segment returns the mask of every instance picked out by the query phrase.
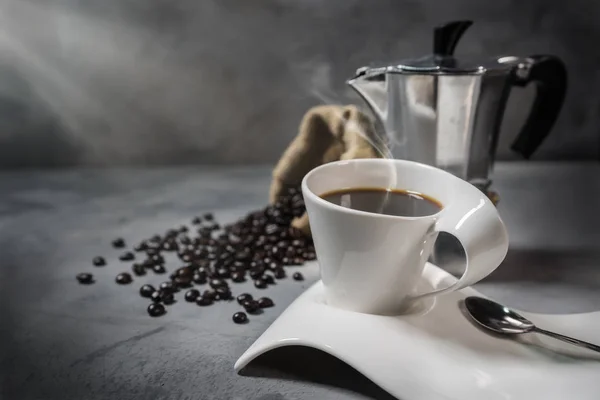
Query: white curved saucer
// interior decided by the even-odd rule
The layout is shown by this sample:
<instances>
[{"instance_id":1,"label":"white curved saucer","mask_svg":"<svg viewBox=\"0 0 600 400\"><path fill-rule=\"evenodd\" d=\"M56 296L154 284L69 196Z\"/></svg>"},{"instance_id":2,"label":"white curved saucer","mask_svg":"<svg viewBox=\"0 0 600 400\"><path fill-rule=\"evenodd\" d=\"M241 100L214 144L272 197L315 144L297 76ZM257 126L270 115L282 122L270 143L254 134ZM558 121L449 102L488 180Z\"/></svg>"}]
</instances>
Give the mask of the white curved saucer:
<instances>
[{"instance_id":1,"label":"white curved saucer","mask_svg":"<svg viewBox=\"0 0 600 400\"><path fill-rule=\"evenodd\" d=\"M323 301L322 286L320 280L294 301L284 312L234 364L237 372L264 352L283 346L307 346L321 350L338 358L348 364L394 396L406 400L460 399L465 400L555 400L571 398L582 400L600 400L600 355L535 334L524 335L515 340L496 337L484 332L468 320L462 313L459 306L466 296L481 294L470 288L448 294L420 305L410 314L401 316L380 316L350 312L327 306ZM541 327L592 342L600 342L600 312L583 314L555 315L523 313ZM442 287L456 279L432 264L426 264L423 283L435 287Z\"/></svg>"}]
</instances>

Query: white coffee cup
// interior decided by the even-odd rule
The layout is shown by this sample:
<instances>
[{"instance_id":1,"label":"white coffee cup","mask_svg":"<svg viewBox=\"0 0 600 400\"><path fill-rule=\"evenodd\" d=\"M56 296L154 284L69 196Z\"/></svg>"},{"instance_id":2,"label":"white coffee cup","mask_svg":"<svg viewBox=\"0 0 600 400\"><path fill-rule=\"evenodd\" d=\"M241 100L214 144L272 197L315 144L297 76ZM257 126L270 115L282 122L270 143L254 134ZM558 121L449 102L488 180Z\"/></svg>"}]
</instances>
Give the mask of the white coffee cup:
<instances>
[{"instance_id":1,"label":"white coffee cup","mask_svg":"<svg viewBox=\"0 0 600 400\"><path fill-rule=\"evenodd\" d=\"M437 168L411 161L378 159L356 159L325 164L310 171L303 179L302 188L325 292L325 299L329 305L353 311L385 315L401 313L412 300L454 291L474 284L488 275L500 265L508 250L508 235L496 208L480 190L463 180ZM324 200L320 196L330 191L361 187L375 187L410 190L432 197L444 205L440 211L431 215L419 217L408 217L379 214L349 209ZM447 232L457 237L466 252L466 268L461 278L452 285L426 293L415 293L415 289L439 232Z\"/></svg>"}]
</instances>

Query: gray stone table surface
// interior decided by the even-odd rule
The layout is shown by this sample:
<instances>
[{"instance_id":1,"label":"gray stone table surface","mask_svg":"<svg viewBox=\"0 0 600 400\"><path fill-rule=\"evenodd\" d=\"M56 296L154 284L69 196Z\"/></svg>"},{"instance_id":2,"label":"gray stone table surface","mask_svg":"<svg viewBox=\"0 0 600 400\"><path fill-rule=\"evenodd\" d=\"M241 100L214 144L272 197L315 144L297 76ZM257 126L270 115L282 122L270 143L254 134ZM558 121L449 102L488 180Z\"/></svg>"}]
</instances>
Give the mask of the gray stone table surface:
<instances>
[{"instance_id":1,"label":"gray stone table surface","mask_svg":"<svg viewBox=\"0 0 600 400\"><path fill-rule=\"evenodd\" d=\"M129 267L117 259L119 252L109 246L113 237L123 237L131 244L152 234L189 222L192 216L212 210L221 222L229 222L266 204L270 176L268 167L236 168L193 167L167 169L75 170L0 172L0 399L253 399L262 400L391 398L351 368L318 352L300 348L276 351L251 364L240 376L233 372L233 363L301 292L319 278L316 265L293 268L305 271L305 282L282 281L267 292L277 304L245 325L233 325L230 317L239 307L233 302L202 308L181 301L170 307L167 316L153 319L146 315L147 302L136 293L142 281L156 283L165 279L154 275L138 280L129 286L116 286L114 276ZM478 287L481 291L517 308L541 312L580 312L600 310L600 164L513 163L496 165L494 186L501 196L499 208L509 230L512 246L504 264ZM96 284L89 286L77 285L74 275L83 271L95 272ZM90 260L97 255L105 255L109 264L103 268L93 268ZM246 289L258 292L247 283L235 287L236 294Z\"/></svg>"}]
</instances>

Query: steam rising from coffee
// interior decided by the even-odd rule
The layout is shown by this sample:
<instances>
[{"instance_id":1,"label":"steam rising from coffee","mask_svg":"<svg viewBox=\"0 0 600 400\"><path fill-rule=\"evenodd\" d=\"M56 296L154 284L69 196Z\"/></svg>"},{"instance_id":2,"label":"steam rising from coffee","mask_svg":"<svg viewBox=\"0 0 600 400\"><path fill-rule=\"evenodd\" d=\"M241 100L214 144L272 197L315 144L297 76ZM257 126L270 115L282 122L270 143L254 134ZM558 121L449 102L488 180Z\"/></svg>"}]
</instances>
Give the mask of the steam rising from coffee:
<instances>
[{"instance_id":1,"label":"steam rising from coffee","mask_svg":"<svg viewBox=\"0 0 600 400\"><path fill-rule=\"evenodd\" d=\"M323 104L344 104L346 100L337 95L332 87L331 69L329 65L324 63L312 63L303 67L303 74L309 74L308 79L304 76L303 80L309 83L307 87L310 95L317 99ZM357 124L353 121L345 120L341 112L339 112L337 117L341 120L345 122L346 129L357 133L370 143L382 158L387 159L393 159L391 151L391 146L386 145L383 140L371 137ZM388 178L387 187L388 191L380 204L379 208L376 212L382 213L384 209L390 201L391 189L397 188L398 181L395 167L390 164L388 171ZM351 204L346 205L351 208Z\"/></svg>"}]
</instances>

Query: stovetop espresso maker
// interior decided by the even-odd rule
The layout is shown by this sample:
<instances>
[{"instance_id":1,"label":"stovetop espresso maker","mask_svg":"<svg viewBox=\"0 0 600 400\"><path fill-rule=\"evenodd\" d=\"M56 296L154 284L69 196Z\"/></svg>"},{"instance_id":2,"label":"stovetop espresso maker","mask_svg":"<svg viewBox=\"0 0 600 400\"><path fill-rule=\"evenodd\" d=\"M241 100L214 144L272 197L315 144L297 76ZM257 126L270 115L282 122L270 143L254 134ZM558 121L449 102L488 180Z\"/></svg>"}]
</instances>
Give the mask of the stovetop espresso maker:
<instances>
[{"instance_id":1,"label":"stovetop espresso maker","mask_svg":"<svg viewBox=\"0 0 600 400\"><path fill-rule=\"evenodd\" d=\"M460 38L472 23L471 21L455 21L434 29L433 55L381 66L365 67L358 69L356 76L347 82L364 99L384 129L384 140L394 158L411 160L439 167L469 181L483 190L487 190L490 184L489 174L493 163L501 123L511 86L525 86L532 82L536 85L537 93L529 116L513 144L512 149L527 158L537 149L552 128L562 106L567 86L567 74L565 66L559 58L549 55L535 55L527 57L506 56L485 61L469 61L452 56Z\"/></svg>"}]
</instances>

